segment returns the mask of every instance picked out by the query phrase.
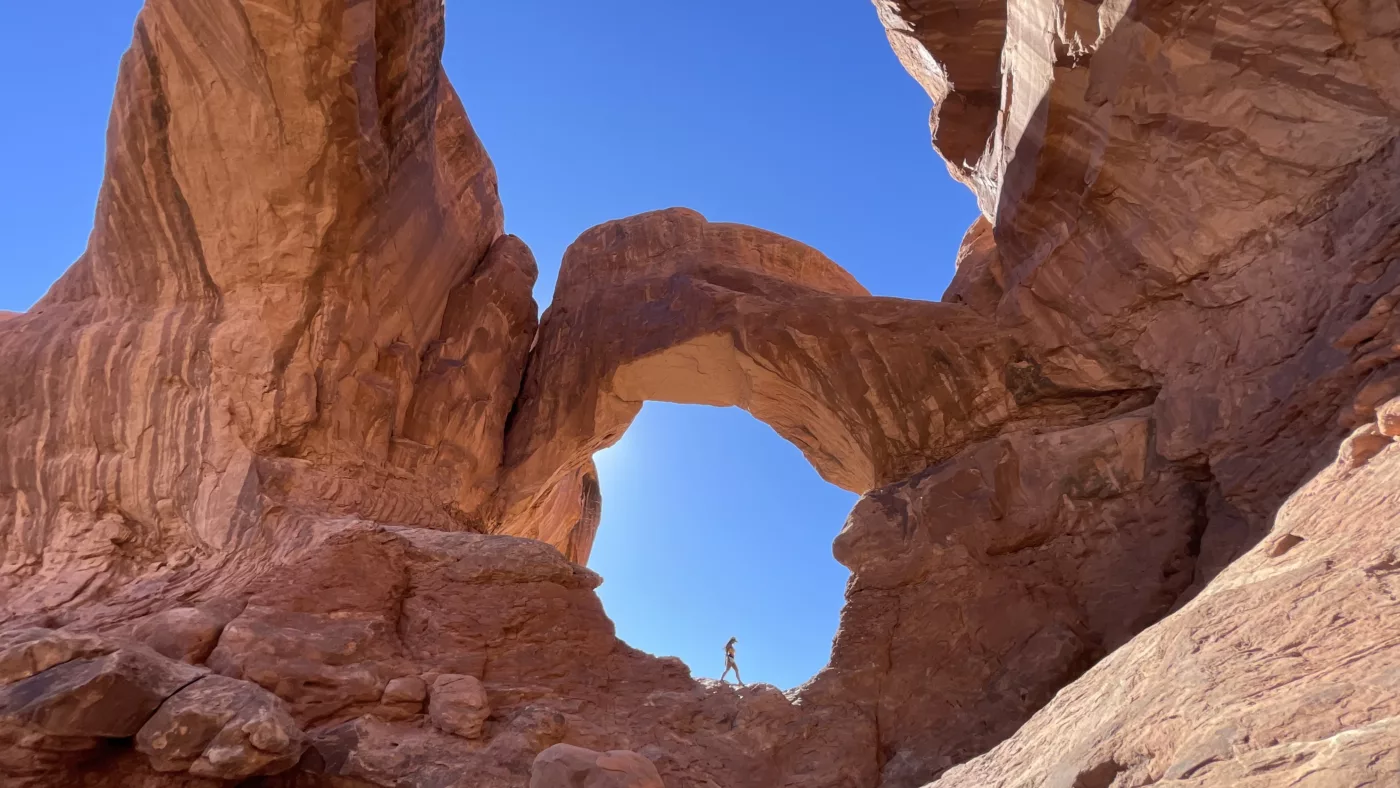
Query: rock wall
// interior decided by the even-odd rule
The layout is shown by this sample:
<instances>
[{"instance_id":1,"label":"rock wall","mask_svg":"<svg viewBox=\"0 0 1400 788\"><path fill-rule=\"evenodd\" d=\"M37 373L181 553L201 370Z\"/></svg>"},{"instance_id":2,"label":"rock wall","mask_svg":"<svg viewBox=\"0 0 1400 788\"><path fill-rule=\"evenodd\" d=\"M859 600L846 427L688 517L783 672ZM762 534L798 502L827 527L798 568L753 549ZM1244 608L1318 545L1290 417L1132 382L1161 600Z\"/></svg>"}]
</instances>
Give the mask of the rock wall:
<instances>
[{"instance_id":1,"label":"rock wall","mask_svg":"<svg viewBox=\"0 0 1400 788\"><path fill-rule=\"evenodd\" d=\"M1389 634L1395 519L1387 492L1397 425L1400 277L1400 8L1391 0L1009 0L878 0L893 49L934 100L934 145L983 206L942 304L873 297L833 262L799 242L672 208L588 230L565 255L553 304L536 326L531 253L503 230L492 167L440 67L443 5L435 0L147 0L118 80L103 189L88 251L33 311L0 317L0 454L0 773L10 784L348 786L549 788L561 780L699 788L995 786L1274 785L1286 775L1350 787L1395 771L1398 649ZM829 667L793 693L695 682L679 662L638 653L616 639L585 568L602 505L591 453L617 440L646 399L742 406L797 445L826 479L863 495L833 547L852 575Z\"/></svg>"},{"instance_id":2,"label":"rock wall","mask_svg":"<svg viewBox=\"0 0 1400 788\"><path fill-rule=\"evenodd\" d=\"M8 607L43 609L102 595L146 568L256 549L278 538L278 512L301 506L446 529L479 529L473 513L493 492L505 422L534 329L533 258L520 241L502 235L494 172L441 68L442 8L434 3L248 3L150 2L137 20L132 48L122 61L109 135L107 170L89 249L32 311L6 320L0 350L10 373L1 384L0 523ZM285 24L293 17L303 20L293 36Z\"/></svg>"}]
</instances>

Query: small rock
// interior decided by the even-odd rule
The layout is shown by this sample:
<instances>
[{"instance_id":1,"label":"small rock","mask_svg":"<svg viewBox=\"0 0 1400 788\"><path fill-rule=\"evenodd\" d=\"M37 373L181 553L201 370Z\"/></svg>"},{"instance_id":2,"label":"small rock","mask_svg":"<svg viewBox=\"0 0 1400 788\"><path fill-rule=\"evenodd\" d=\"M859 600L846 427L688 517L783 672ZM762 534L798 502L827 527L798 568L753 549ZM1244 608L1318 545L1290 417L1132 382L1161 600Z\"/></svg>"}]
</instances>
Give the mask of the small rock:
<instances>
[{"instance_id":1,"label":"small rock","mask_svg":"<svg viewBox=\"0 0 1400 788\"><path fill-rule=\"evenodd\" d=\"M189 607L183 607L163 611L147 618L137 625L133 633L135 639L145 643L157 652L169 658L193 664L203 663L214 648L225 623L206 611Z\"/></svg>"},{"instance_id":2,"label":"small rock","mask_svg":"<svg viewBox=\"0 0 1400 788\"><path fill-rule=\"evenodd\" d=\"M196 776L240 781L256 775L270 775L284 771L298 763L305 745L305 737L279 698L253 683L212 674L197 681L172 696L140 730L136 738L136 749L150 757L153 768L161 772L187 771Z\"/></svg>"},{"instance_id":3,"label":"small rock","mask_svg":"<svg viewBox=\"0 0 1400 788\"><path fill-rule=\"evenodd\" d=\"M1400 398L1396 398L1387 402L1378 408L1376 414L1376 422L1378 429L1381 434L1392 438L1400 436Z\"/></svg>"},{"instance_id":4,"label":"small rock","mask_svg":"<svg viewBox=\"0 0 1400 788\"><path fill-rule=\"evenodd\" d=\"M1339 460L1343 467L1350 469L1359 467L1381 452L1392 440L1389 436L1382 434L1375 423L1365 425L1354 432L1342 444L1339 450Z\"/></svg>"},{"instance_id":5,"label":"small rock","mask_svg":"<svg viewBox=\"0 0 1400 788\"><path fill-rule=\"evenodd\" d=\"M555 744L561 743L565 737L568 729L567 717L556 710L544 707L528 706L513 717L508 724L510 731L520 733L526 746L537 753Z\"/></svg>"},{"instance_id":6,"label":"small rock","mask_svg":"<svg viewBox=\"0 0 1400 788\"><path fill-rule=\"evenodd\" d=\"M1374 419L1380 406L1400 394L1400 375L1369 381L1362 386L1353 399L1353 403L1349 412L1344 412L1343 426L1353 428Z\"/></svg>"},{"instance_id":7,"label":"small rock","mask_svg":"<svg viewBox=\"0 0 1400 788\"><path fill-rule=\"evenodd\" d=\"M105 655L116 649L95 636L77 634L38 627L31 627L6 631L0 635L0 685L9 684L29 677L71 660Z\"/></svg>"},{"instance_id":8,"label":"small rock","mask_svg":"<svg viewBox=\"0 0 1400 788\"><path fill-rule=\"evenodd\" d=\"M435 726L444 731L470 739L481 738L484 723L490 712L487 695L479 680L471 676L455 674L442 674L435 679L429 701L429 715Z\"/></svg>"},{"instance_id":9,"label":"small rock","mask_svg":"<svg viewBox=\"0 0 1400 788\"><path fill-rule=\"evenodd\" d=\"M135 735L168 697L200 677L205 672L141 649L121 649L101 657L67 661L0 689L0 722L46 735L61 736L123 738Z\"/></svg>"},{"instance_id":10,"label":"small rock","mask_svg":"<svg viewBox=\"0 0 1400 788\"><path fill-rule=\"evenodd\" d=\"M427 697L427 686L422 678L415 676L406 676L404 677L396 678L388 682L381 699L385 703L404 703L421 704Z\"/></svg>"},{"instance_id":11,"label":"small rock","mask_svg":"<svg viewBox=\"0 0 1400 788\"><path fill-rule=\"evenodd\" d=\"M651 761L632 751L611 751L603 753L567 744L556 744L543 751L534 761L529 788L573 788L580 785L589 788L665 788L658 771Z\"/></svg>"}]
</instances>

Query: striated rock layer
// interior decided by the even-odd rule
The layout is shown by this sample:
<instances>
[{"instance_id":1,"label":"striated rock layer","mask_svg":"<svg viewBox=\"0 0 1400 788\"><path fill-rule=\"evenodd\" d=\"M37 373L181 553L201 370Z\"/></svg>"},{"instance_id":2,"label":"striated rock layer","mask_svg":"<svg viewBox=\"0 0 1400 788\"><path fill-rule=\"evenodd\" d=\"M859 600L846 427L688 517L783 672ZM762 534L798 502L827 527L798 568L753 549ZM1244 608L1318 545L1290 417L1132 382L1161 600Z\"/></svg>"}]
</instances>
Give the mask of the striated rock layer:
<instances>
[{"instance_id":1,"label":"striated rock layer","mask_svg":"<svg viewBox=\"0 0 1400 788\"><path fill-rule=\"evenodd\" d=\"M89 249L32 311L4 320L0 351L9 373L0 384L0 525L5 585L14 587L7 607L43 609L98 597L150 566L257 549L282 538L277 519L300 506L445 529L476 529L473 513L492 493L506 418L534 328L533 259L520 241L503 236L493 169L440 66L442 10L438 3L152 1L141 13L119 76L109 135L107 171Z\"/></svg>"},{"instance_id":2,"label":"striated rock layer","mask_svg":"<svg viewBox=\"0 0 1400 788\"><path fill-rule=\"evenodd\" d=\"M793 240L671 208L588 230L566 253L552 307L536 325L531 253L503 230L492 167L440 67L444 11L438 0L148 0L118 79L103 190L88 251L32 311L0 316L0 471L0 775L7 784L350 786L522 788L572 782L705 788L983 786L1382 784L1396 772L1399 648L1386 625L1396 611L1392 439L1400 434L1400 8L1385 0L1065 0L879 0L875 6L897 54L934 100L934 144L983 206L942 304L873 297L830 259ZM590 455L618 439L646 399L743 407L798 446L827 480L862 494L833 548L852 575L829 666L795 692L694 681L680 662L639 653L617 640L585 567L603 504Z\"/></svg>"}]
</instances>

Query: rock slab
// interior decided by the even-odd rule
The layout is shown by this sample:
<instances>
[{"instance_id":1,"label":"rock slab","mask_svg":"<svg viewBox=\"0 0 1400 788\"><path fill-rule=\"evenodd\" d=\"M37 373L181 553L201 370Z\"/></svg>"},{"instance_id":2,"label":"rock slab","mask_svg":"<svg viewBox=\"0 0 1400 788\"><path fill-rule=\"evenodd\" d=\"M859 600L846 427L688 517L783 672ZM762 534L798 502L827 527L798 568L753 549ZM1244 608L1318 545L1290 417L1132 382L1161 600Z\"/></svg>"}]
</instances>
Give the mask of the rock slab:
<instances>
[{"instance_id":1,"label":"rock slab","mask_svg":"<svg viewBox=\"0 0 1400 788\"><path fill-rule=\"evenodd\" d=\"M556 744L543 752L535 759L528 788L666 788L652 763L636 753L627 751L610 751L602 753L566 744Z\"/></svg>"}]
</instances>

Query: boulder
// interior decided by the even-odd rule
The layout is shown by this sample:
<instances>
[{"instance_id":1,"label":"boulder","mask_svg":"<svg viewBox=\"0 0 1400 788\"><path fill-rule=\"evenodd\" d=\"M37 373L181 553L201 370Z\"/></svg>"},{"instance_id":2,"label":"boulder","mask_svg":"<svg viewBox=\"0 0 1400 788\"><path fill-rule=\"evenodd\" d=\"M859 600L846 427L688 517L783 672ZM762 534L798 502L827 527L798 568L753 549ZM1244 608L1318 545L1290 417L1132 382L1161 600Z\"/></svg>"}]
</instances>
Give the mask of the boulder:
<instances>
[{"instance_id":1,"label":"boulder","mask_svg":"<svg viewBox=\"0 0 1400 788\"><path fill-rule=\"evenodd\" d=\"M102 656L68 660L0 689L0 721L50 736L123 738L134 736L167 698L204 675L207 671L167 659L142 648L123 648Z\"/></svg>"},{"instance_id":2,"label":"boulder","mask_svg":"<svg viewBox=\"0 0 1400 788\"><path fill-rule=\"evenodd\" d=\"M186 771L195 776L232 780L279 773L296 764L304 748L304 736L280 699L255 684L212 674L186 686L165 702L137 733L135 748L150 757L152 766L159 772Z\"/></svg>"},{"instance_id":3,"label":"boulder","mask_svg":"<svg viewBox=\"0 0 1400 788\"><path fill-rule=\"evenodd\" d=\"M551 746L537 756L532 767L529 788L664 788L664 784L654 765L644 757L634 752L624 750L600 752L562 743Z\"/></svg>"},{"instance_id":4,"label":"boulder","mask_svg":"<svg viewBox=\"0 0 1400 788\"><path fill-rule=\"evenodd\" d=\"M10 630L0 633L0 686L22 680L74 659L95 657L111 653L116 647L105 640L91 635L79 634L44 628L31 627Z\"/></svg>"},{"instance_id":5,"label":"boulder","mask_svg":"<svg viewBox=\"0 0 1400 788\"><path fill-rule=\"evenodd\" d=\"M380 701L386 703L415 704L421 705L428 697L428 688L423 679L417 676L406 676L389 680Z\"/></svg>"},{"instance_id":6,"label":"boulder","mask_svg":"<svg viewBox=\"0 0 1400 788\"><path fill-rule=\"evenodd\" d=\"M443 731L470 739L481 738L484 722L491 713L487 695L480 681L474 677L456 674L443 674L434 679L428 705L428 714L433 724Z\"/></svg>"},{"instance_id":7,"label":"boulder","mask_svg":"<svg viewBox=\"0 0 1400 788\"><path fill-rule=\"evenodd\" d=\"M211 612L191 607L180 607L161 612L142 620L134 629L133 637L164 656L193 664L202 664L214 649L225 622Z\"/></svg>"}]
</instances>

